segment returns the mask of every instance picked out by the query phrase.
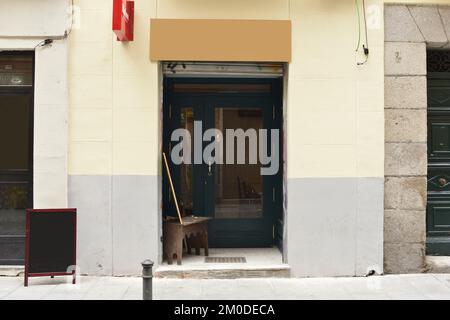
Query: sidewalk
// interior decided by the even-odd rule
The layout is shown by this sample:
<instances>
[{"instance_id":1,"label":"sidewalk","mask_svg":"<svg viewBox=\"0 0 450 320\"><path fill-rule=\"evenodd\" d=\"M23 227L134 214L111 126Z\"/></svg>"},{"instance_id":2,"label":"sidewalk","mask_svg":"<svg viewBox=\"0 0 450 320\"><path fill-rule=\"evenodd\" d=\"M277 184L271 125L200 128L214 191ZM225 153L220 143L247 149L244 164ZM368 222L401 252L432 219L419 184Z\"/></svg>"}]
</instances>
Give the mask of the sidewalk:
<instances>
[{"instance_id":1,"label":"sidewalk","mask_svg":"<svg viewBox=\"0 0 450 320\"><path fill-rule=\"evenodd\" d=\"M289 279L273 278L222 280L164 279L154 279L154 299L214 299L218 300L235 299L381 299L450 299L450 274L415 274L413 275L396 275L376 276L365 278L293 278ZM23 287L23 277L0 277L0 299L142 299L142 279L137 277L84 277L78 278L80 284L74 285L68 283L70 277L44 278L30 278L30 287Z\"/></svg>"}]
</instances>

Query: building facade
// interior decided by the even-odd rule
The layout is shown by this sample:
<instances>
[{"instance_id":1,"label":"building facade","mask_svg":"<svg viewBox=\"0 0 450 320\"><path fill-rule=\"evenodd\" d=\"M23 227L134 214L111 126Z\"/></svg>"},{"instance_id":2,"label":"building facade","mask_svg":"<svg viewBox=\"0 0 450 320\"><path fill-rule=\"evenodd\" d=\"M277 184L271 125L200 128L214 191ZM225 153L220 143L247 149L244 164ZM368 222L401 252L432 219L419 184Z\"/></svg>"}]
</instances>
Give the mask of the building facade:
<instances>
[{"instance_id":1,"label":"building facade","mask_svg":"<svg viewBox=\"0 0 450 320\"><path fill-rule=\"evenodd\" d=\"M448 140L446 110L449 101L450 1L313 0L189 1L167 0L135 0L133 41L118 41L111 29L113 0L40 1L22 0L0 5L0 71L5 75L0 84L0 106L12 105L10 96L30 97L23 104L27 119L16 133L29 136L20 140L24 148L0 167L2 227L0 237L0 264L21 264L23 236L21 213L25 207L45 208L74 207L78 209L78 263L82 273L104 275L131 275L140 273L140 261L147 257L163 265L162 220L175 211L161 152L172 153L175 144L171 136L174 129L183 128L193 134L196 121L202 122L204 128L278 130L278 149L270 148L279 158L276 174L260 175L261 164L214 164L207 160L195 165L177 165L169 158L177 195L183 211L212 217L209 240L212 247L276 247L292 276L363 276L372 272L383 273L421 272L427 270L427 255L447 256L450 251L449 228L446 193ZM11 82L16 74L34 79L23 84ZM23 120L24 115L9 112L7 122ZM16 150L3 138L1 150ZM19 193L23 202L12 201ZM12 135L10 128L1 134Z\"/></svg>"}]
</instances>

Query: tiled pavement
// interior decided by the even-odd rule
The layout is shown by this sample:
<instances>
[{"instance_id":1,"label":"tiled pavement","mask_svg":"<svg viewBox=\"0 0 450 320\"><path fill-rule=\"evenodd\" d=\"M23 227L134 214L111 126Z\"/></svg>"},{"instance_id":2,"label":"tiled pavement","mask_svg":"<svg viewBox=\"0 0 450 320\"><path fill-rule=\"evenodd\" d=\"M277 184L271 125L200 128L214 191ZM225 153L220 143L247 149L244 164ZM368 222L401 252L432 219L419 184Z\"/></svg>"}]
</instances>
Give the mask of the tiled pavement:
<instances>
[{"instance_id":1,"label":"tiled pavement","mask_svg":"<svg viewBox=\"0 0 450 320\"><path fill-rule=\"evenodd\" d=\"M413 274L409 275L390 275L361 278L270 278L223 280L173 279L154 279L154 299L212 299L216 300L233 299L377 299L450 299L450 274ZM29 287L23 287L23 277L0 277L0 299L141 299L142 293L142 279L137 277L80 277L78 285L71 285L69 277L43 278L31 278Z\"/></svg>"}]
</instances>

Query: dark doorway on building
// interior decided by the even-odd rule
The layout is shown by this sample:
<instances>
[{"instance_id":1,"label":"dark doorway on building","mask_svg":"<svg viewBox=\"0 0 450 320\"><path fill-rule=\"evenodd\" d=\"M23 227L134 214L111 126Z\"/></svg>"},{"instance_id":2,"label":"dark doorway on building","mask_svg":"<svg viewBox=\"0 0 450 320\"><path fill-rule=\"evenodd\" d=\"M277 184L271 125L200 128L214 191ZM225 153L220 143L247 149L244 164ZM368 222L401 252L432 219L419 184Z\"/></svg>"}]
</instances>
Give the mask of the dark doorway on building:
<instances>
[{"instance_id":1,"label":"dark doorway on building","mask_svg":"<svg viewBox=\"0 0 450 320\"><path fill-rule=\"evenodd\" d=\"M271 146L276 143L279 145L278 153L279 164L278 171L273 175L262 175L260 160L255 164L248 161L249 144L247 139L245 164L230 163L218 164L204 162L198 165L194 160L193 150L191 164L181 164L175 165L169 156L169 162L179 202L186 215L207 216L211 217L208 234L210 247L223 248L239 248L268 247L282 244L283 216L283 190L282 186L283 172L282 92L282 78L225 78L216 76L208 78L200 77L164 77L163 151L169 155L177 142L171 142L171 134L175 129L183 128L190 132L192 149L194 150L197 139L194 132L194 122L202 122L202 134L208 129L214 128L223 133L223 144L226 145L225 129L241 129L245 131L249 129L275 129L279 131L278 141L268 141L268 150L274 150ZM163 173L163 215L176 215L175 207L170 195L167 177ZM210 142L202 141L202 150ZM224 148L223 160L228 151Z\"/></svg>"},{"instance_id":2,"label":"dark doorway on building","mask_svg":"<svg viewBox=\"0 0 450 320\"><path fill-rule=\"evenodd\" d=\"M427 231L426 254L431 255L450 255L450 51L428 51L427 55L428 93L428 151L427 214Z\"/></svg>"},{"instance_id":3,"label":"dark doorway on building","mask_svg":"<svg viewBox=\"0 0 450 320\"><path fill-rule=\"evenodd\" d=\"M32 207L33 155L33 90L34 52L0 52L0 265L24 265L25 233L25 209Z\"/></svg>"}]
</instances>

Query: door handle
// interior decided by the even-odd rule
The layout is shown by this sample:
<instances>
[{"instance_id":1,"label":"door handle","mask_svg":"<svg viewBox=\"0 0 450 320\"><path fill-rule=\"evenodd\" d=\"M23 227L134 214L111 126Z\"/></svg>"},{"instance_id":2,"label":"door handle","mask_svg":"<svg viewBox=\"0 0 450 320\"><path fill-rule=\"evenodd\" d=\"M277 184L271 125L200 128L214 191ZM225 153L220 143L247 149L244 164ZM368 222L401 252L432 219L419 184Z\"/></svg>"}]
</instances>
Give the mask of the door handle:
<instances>
[{"instance_id":1,"label":"door handle","mask_svg":"<svg viewBox=\"0 0 450 320\"><path fill-rule=\"evenodd\" d=\"M212 166L211 161L208 161L208 176L211 176L212 175L211 164Z\"/></svg>"}]
</instances>

